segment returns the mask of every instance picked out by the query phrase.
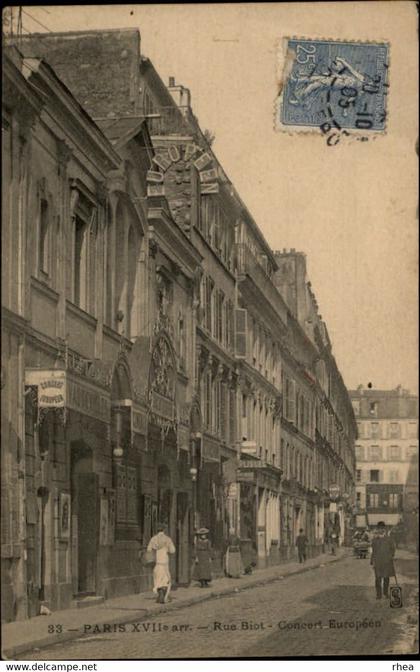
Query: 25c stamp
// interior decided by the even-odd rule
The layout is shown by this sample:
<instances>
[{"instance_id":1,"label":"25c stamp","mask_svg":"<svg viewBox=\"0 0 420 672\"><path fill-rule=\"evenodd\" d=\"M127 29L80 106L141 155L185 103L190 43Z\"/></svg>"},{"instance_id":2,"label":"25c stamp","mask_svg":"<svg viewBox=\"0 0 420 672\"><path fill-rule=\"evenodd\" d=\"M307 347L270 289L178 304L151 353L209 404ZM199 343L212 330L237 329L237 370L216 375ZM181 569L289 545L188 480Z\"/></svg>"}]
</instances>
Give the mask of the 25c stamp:
<instances>
[{"instance_id":1,"label":"25c stamp","mask_svg":"<svg viewBox=\"0 0 420 672\"><path fill-rule=\"evenodd\" d=\"M358 131L364 134L374 131L380 132L385 130L386 120L386 104L388 88L388 67L389 45L385 43L368 43L310 39L287 38L284 46L286 54L281 75L281 88L276 111L276 129L281 130L310 130L318 128L324 133L332 129L352 131Z\"/></svg>"}]
</instances>

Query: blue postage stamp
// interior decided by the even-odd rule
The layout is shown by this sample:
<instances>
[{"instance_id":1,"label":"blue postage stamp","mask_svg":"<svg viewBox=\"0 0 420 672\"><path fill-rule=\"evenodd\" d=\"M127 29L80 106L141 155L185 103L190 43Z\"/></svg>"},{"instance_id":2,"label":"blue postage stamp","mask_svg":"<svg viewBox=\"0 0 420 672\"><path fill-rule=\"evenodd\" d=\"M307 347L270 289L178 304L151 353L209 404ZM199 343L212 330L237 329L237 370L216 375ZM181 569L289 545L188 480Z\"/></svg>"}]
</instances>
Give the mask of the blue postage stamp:
<instances>
[{"instance_id":1,"label":"blue postage stamp","mask_svg":"<svg viewBox=\"0 0 420 672\"><path fill-rule=\"evenodd\" d=\"M386 104L388 88L388 67L389 45L385 43L349 42L328 40L287 38L286 43L287 50L282 76L282 87L276 111L276 127L287 131L292 127L317 127L325 132L324 128L350 129L366 133L370 131L384 131L386 124Z\"/></svg>"}]
</instances>

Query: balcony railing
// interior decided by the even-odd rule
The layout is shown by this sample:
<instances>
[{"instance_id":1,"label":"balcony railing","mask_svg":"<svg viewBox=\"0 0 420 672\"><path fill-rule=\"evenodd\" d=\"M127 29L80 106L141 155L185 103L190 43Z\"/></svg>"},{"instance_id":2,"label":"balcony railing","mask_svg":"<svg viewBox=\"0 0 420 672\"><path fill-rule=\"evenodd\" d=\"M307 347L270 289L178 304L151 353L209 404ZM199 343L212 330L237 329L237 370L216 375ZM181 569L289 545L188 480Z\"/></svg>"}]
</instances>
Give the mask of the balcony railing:
<instances>
[{"instance_id":1,"label":"balcony railing","mask_svg":"<svg viewBox=\"0 0 420 672\"><path fill-rule=\"evenodd\" d=\"M266 298L276 312L285 323L287 319L287 308L285 303L264 267L266 263L264 259L259 260L257 257L245 243L237 243L236 248L238 271L240 280L244 280L248 276Z\"/></svg>"},{"instance_id":2,"label":"balcony railing","mask_svg":"<svg viewBox=\"0 0 420 672\"><path fill-rule=\"evenodd\" d=\"M159 107L150 112L144 112L147 122L149 130L151 136L160 136L181 134L184 135L191 135L194 129L194 125L195 119L189 107L187 106L180 107L172 106Z\"/></svg>"}]
</instances>

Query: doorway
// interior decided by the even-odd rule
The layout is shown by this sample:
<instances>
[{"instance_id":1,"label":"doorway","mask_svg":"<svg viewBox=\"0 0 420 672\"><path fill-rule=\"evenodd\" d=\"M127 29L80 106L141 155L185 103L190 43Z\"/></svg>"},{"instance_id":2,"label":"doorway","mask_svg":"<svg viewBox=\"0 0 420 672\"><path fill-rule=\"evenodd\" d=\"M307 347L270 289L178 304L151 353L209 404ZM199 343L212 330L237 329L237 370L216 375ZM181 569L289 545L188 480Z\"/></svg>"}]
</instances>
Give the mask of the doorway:
<instances>
[{"instance_id":1,"label":"doorway","mask_svg":"<svg viewBox=\"0 0 420 672\"><path fill-rule=\"evenodd\" d=\"M176 502L176 510L177 516L176 521L177 525L176 534L176 580L178 585L188 585L189 581L189 567L190 563L189 558L190 553L189 522L189 517L188 494L182 493L177 493Z\"/></svg>"},{"instance_id":2,"label":"doorway","mask_svg":"<svg viewBox=\"0 0 420 672\"><path fill-rule=\"evenodd\" d=\"M71 445L71 483L72 505L72 574L73 594L78 595L96 595L97 570L99 502L98 495L98 475L93 472L93 465L92 450L83 442L76 442Z\"/></svg>"}]
</instances>

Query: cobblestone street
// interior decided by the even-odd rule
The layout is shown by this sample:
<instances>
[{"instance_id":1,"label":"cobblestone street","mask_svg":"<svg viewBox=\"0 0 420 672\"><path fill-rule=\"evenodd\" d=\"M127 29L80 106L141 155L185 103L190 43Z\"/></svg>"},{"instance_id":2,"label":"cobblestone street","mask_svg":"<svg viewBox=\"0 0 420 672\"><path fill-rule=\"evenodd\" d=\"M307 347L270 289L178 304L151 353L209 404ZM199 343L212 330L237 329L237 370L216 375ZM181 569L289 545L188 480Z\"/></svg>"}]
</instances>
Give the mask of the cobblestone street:
<instances>
[{"instance_id":1,"label":"cobblestone street","mask_svg":"<svg viewBox=\"0 0 420 672\"><path fill-rule=\"evenodd\" d=\"M416 559L397 559L397 568L404 595L404 609L390 609L388 600L377 601L374 594L372 571L368 561L347 557L342 561L268 584L200 604L171 611L149 620L133 624L110 626L110 632L97 632L69 643L50 647L38 653L27 653L25 660L157 658L322 656L352 654L376 656L391 652L409 653L413 635L412 626L409 637L407 628L408 604L413 600L416 590Z\"/></svg>"}]
</instances>

